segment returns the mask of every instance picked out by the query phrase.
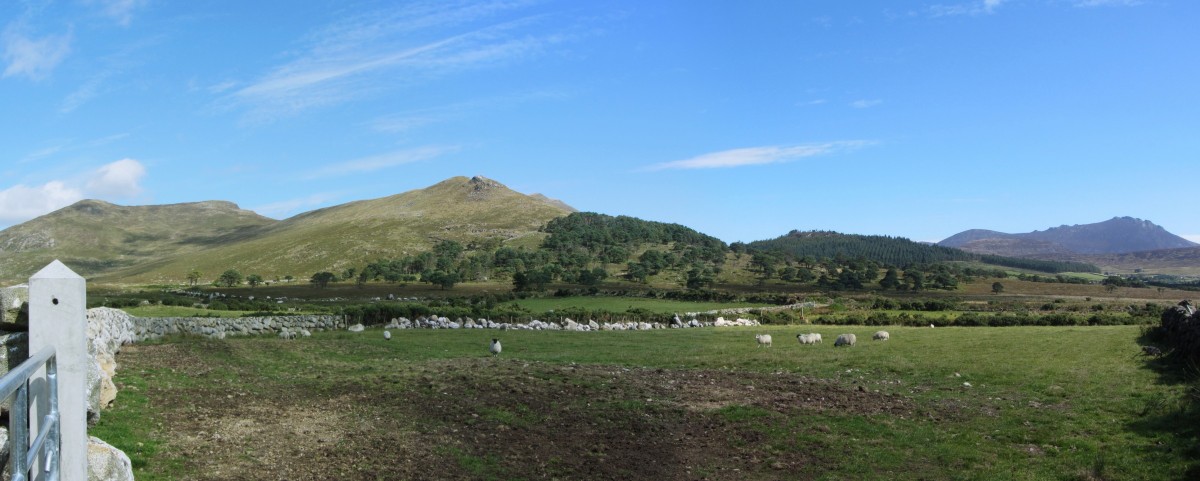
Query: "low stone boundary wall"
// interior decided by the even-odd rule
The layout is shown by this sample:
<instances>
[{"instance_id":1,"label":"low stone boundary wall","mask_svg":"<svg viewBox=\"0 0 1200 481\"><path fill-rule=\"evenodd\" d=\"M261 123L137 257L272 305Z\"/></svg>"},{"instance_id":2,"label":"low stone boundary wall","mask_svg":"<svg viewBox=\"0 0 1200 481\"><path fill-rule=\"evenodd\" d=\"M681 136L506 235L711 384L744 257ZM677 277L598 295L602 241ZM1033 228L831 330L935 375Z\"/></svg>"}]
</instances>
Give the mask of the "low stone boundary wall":
<instances>
[{"instance_id":1,"label":"low stone boundary wall","mask_svg":"<svg viewBox=\"0 0 1200 481\"><path fill-rule=\"evenodd\" d=\"M1161 328L1167 337L1167 341L1186 359L1194 361L1200 361L1200 311L1189 301L1185 300L1164 311L1161 316Z\"/></svg>"},{"instance_id":2,"label":"low stone boundary wall","mask_svg":"<svg viewBox=\"0 0 1200 481\"><path fill-rule=\"evenodd\" d=\"M458 318L453 321L446 317L422 316L412 320L402 317L393 319L383 328L388 329L475 329L526 330L556 330L577 331L646 330L676 328L755 326L760 325L757 320L739 318L735 320L727 320L722 317L712 322L703 322L696 319L685 321L677 317L671 323L625 322L611 322L598 323L593 320L577 322L568 318L557 321L548 321L532 320L528 322L516 322L512 323L496 322L486 319Z\"/></svg>"},{"instance_id":3,"label":"low stone boundary wall","mask_svg":"<svg viewBox=\"0 0 1200 481\"><path fill-rule=\"evenodd\" d=\"M286 331L317 331L347 328L347 324L342 316L326 315L299 315L291 316L221 318L199 317L146 318L132 317L133 329L132 343L178 334L190 334L218 338L229 336L269 334L275 334Z\"/></svg>"}]
</instances>

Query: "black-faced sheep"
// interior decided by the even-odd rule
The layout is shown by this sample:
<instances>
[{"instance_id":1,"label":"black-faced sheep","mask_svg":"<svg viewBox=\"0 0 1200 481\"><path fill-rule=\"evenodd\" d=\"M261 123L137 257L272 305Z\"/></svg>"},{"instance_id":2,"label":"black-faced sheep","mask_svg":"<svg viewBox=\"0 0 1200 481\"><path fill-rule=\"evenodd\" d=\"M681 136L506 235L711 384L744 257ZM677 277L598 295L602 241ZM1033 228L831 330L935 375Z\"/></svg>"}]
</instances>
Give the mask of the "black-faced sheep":
<instances>
[{"instance_id":1,"label":"black-faced sheep","mask_svg":"<svg viewBox=\"0 0 1200 481\"><path fill-rule=\"evenodd\" d=\"M842 334L837 337L835 341L835 346L853 346L856 342L856 335L848 333L849 334Z\"/></svg>"},{"instance_id":2,"label":"black-faced sheep","mask_svg":"<svg viewBox=\"0 0 1200 481\"><path fill-rule=\"evenodd\" d=\"M493 338L489 350L494 358L501 353L502 349L499 339Z\"/></svg>"}]
</instances>

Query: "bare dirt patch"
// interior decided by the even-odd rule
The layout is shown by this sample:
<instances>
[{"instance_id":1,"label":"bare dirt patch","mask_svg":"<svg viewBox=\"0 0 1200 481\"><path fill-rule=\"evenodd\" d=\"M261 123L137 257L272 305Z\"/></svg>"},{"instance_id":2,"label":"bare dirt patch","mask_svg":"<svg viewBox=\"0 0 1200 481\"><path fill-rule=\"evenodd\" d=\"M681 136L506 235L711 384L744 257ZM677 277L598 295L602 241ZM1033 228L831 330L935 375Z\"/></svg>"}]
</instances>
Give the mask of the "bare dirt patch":
<instances>
[{"instance_id":1,"label":"bare dirt patch","mask_svg":"<svg viewBox=\"0 0 1200 481\"><path fill-rule=\"evenodd\" d=\"M182 462L191 479L448 479L679 480L812 479L837 468L833 461L813 455L824 446L812 433L830 430L812 415L860 416L884 424L897 417L924 416L912 400L894 393L881 393L850 382L812 378L794 374L630 368L614 366L544 364L515 360L467 359L410 364L400 371L352 373L340 376L275 378L208 362L195 348L166 344L139 346L122 352L123 368L147 373L146 393L161 423L162 455Z\"/></svg>"}]
</instances>

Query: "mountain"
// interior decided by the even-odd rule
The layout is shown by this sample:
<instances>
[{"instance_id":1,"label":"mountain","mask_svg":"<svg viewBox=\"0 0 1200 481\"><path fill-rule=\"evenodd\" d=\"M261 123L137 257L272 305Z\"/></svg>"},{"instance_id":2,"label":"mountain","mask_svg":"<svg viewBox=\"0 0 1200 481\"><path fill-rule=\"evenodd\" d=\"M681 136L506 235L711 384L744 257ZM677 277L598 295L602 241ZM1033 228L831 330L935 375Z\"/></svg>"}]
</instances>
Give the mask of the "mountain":
<instances>
[{"instance_id":1,"label":"mountain","mask_svg":"<svg viewBox=\"0 0 1200 481\"><path fill-rule=\"evenodd\" d=\"M146 206L121 206L97 200L83 200L48 214L0 231L0 281L21 282L56 258L64 262L81 275L89 276L119 268L151 262L183 253L199 251L212 246L234 243L278 222L243 209L230 202L216 201Z\"/></svg>"},{"instance_id":2,"label":"mountain","mask_svg":"<svg viewBox=\"0 0 1200 481\"><path fill-rule=\"evenodd\" d=\"M971 252L1018 257L1058 258L1073 254L1117 254L1168 249L1195 247L1196 244L1173 234L1149 221L1128 217L1116 217L1099 223L1056 227L1028 233L1012 234L976 229L965 231L941 241L938 245L960 248Z\"/></svg>"},{"instance_id":3,"label":"mountain","mask_svg":"<svg viewBox=\"0 0 1200 481\"><path fill-rule=\"evenodd\" d=\"M546 235L537 231L549 221L575 211L570 206L545 196L520 194L495 181L482 177L454 177L429 187L382 198L352 202L304 213L279 222L223 201L143 206L120 206L97 200L83 201L0 232L0 282L22 282L53 259L59 259L82 275L99 282L182 282L190 271L199 270L207 280L230 268L267 277L292 275L303 279L320 270L336 270L376 260L429 250L438 240L455 240L467 245L484 243L537 246Z\"/></svg>"},{"instance_id":4,"label":"mountain","mask_svg":"<svg viewBox=\"0 0 1200 481\"><path fill-rule=\"evenodd\" d=\"M308 212L263 227L236 242L223 244L113 271L101 277L100 281L181 282L192 269L201 271L204 279L211 279L228 269L236 269L243 274L258 274L266 278L292 276L306 280L313 272L326 271L336 272L380 259L395 258L430 250L439 240L454 240L468 246L486 243L536 246L545 235L537 231L549 221L575 211L562 202L537 195L526 195L512 190L492 179L477 177L454 177L429 187L386 197L352 202Z\"/></svg>"},{"instance_id":5,"label":"mountain","mask_svg":"<svg viewBox=\"0 0 1200 481\"><path fill-rule=\"evenodd\" d=\"M752 249L785 252L798 258L809 257L816 259L841 257L847 259L861 258L878 262L885 265L900 266L956 261L976 261L997 266L1025 269L1049 273L1072 272L1099 272L1097 267L1084 261L1042 260L968 252L957 248L915 242L904 238L874 235L870 236L821 231L811 231L805 232L793 230L786 235L775 239L753 242L747 245Z\"/></svg>"},{"instance_id":6,"label":"mountain","mask_svg":"<svg viewBox=\"0 0 1200 481\"><path fill-rule=\"evenodd\" d=\"M1181 248L1116 254L1102 254L1067 256L1079 262L1087 262L1102 266L1105 271L1114 273L1125 274L1143 273L1148 274L1160 274L1182 276L1200 276L1200 247Z\"/></svg>"}]
</instances>

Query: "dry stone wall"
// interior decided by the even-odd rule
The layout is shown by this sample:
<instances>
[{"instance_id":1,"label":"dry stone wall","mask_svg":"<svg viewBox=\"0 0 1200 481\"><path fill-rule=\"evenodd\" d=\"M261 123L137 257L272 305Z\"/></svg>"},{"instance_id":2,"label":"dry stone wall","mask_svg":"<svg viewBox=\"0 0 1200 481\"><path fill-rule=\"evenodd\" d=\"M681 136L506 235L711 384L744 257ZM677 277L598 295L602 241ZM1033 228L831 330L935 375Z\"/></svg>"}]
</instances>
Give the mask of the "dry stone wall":
<instances>
[{"instance_id":1,"label":"dry stone wall","mask_svg":"<svg viewBox=\"0 0 1200 481\"><path fill-rule=\"evenodd\" d=\"M1200 361L1200 311L1189 301L1184 300L1175 306L1164 311L1161 317L1161 327L1167 337L1168 342L1185 358L1194 361Z\"/></svg>"},{"instance_id":2,"label":"dry stone wall","mask_svg":"<svg viewBox=\"0 0 1200 481\"><path fill-rule=\"evenodd\" d=\"M322 315L300 315L292 316L222 318L144 318L132 317L133 331L131 342L136 342L158 338L169 335L186 334L205 336L215 338L224 338L228 336L275 334L286 331L299 331L303 330L316 331L346 328L347 324L342 316Z\"/></svg>"}]
</instances>

